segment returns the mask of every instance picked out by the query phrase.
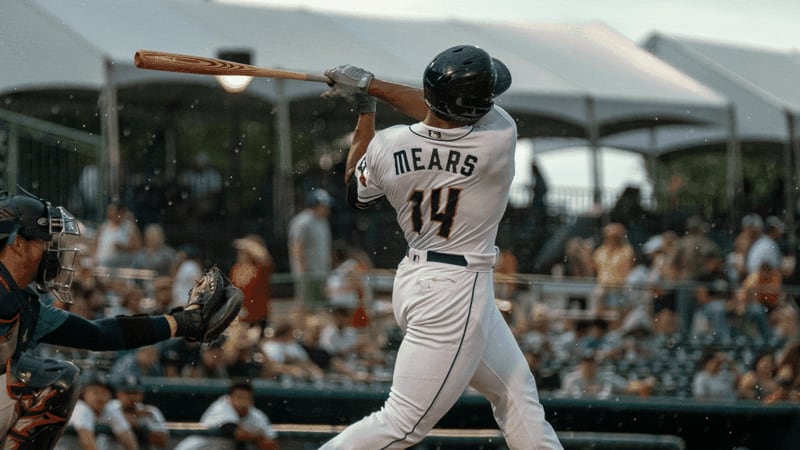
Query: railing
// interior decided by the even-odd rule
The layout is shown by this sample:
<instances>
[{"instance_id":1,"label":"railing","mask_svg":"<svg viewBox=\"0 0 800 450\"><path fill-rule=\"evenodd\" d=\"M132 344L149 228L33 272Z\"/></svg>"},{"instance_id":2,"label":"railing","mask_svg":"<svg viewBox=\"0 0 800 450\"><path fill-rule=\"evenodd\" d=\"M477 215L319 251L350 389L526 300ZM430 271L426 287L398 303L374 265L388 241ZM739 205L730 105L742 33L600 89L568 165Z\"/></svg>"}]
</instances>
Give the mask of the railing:
<instances>
[{"instance_id":1,"label":"railing","mask_svg":"<svg viewBox=\"0 0 800 450\"><path fill-rule=\"evenodd\" d=\"M541 392L540 397L548 418L567 449L590 448L692 449L725 450L740 446L755 450L795 450L800 432L800 406L792 403L767 405L752 401L709 401L690 399L644 398L622 396L607 400L556 398ZM281 444L298 443L314 444L323 442L345 426L380 408L388 394L388 388L377 389L337 386L299 386L291 388L281 387L280 383L257 380L254 384L255 406L265 412L275 426ZM210 403L227 392L227 383L221 380L197 380L144 378L145 402L159 407L167 418L174 438L205 431L196 422ZM415 448L474 448L499 449L505 448L494 421L489 403L481 396L467 391L424 443L429 446ZM177 407L183 414L175 414Z\"/></svg>"},{"instance_id":2,"label":"railing","mask_svg":"<svg viewBox=\"0 0 800 450\"><path fill-rule=\"evenodd\" d=\"M565 449L583 449L590 448L600 450L608 449L655 450L685 450L685 441L678 436L636 433L570 432L557 432L558 437ZM412 448L419 450L430 449L452 449L480 448L486 450L508 450L502 433L495 429L456 429L436 428L419 444ZM344 425L308 424L273 424L273 429L278 435L277 442L281 448L309 448L309 444L321 445L344 429ZM170 441L164 450L174 449L180 441L189 436L200 436L218 438L225 438L219 429L206 427L197 422L166 422ZM95 428L95 434L114 436L111 428L104 424L97 424ZM74 439L76 435L75 429L68 425L64 434L66 440Z\"/></svg>"}]
</instances>

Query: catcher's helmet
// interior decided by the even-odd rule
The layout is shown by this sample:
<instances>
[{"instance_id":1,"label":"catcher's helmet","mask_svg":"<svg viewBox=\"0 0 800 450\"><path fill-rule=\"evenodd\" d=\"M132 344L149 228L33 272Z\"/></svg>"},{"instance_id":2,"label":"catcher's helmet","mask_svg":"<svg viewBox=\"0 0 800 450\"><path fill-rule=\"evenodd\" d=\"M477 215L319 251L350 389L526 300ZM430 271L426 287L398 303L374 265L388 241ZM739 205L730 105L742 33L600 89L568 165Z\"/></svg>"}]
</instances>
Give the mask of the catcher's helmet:
<instances>
[{"instance_id":1,"label":"catcher's helmet","mask_svg":"<svg viewBox=\"0 0 800 450\"><path fill-rule=\"evenodd\" d=\"M491 57L485 50L473 45L459 45L443 51L432 60L425 70L423 78L424 97L426 103L431 110L445 119L469 123L476 121L490 110L493 104L493 98L499 95L511 86L511 76L507 66L497 59Z\"/></svg>"},{"instance_id":2,"label":"catcher's helmet","mask_svg":"<svg viewBox=\"0 0 800 450\"><path fill-rule=\"evenodd\" d=\"M54 207L48 202L22 190L23 194L19 195L4 191L0 192L0 247L13 243L17 236L30 240L37 239L49 242L48 249L39 265L35 282L40 289L50 291L53 296L65 303L72 303L70 288L74 276L76 259L78 254L77 241L80 234L78 226L73 216L63 206Z\"/></svg>"}]
</instances>

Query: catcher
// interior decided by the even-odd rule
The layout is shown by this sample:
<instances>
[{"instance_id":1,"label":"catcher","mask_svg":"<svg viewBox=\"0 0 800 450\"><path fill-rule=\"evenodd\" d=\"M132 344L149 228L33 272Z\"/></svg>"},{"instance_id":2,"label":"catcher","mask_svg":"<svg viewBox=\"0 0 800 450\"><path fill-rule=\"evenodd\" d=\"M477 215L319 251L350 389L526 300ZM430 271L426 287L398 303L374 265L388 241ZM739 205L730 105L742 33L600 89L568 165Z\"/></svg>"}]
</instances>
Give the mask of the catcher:
<instances>
[{"instance_id":1,"label":"catcher","mask_svg":"<svg viewBox=\"0 0 800 450\"><path fill-rule=\"evenodd\" d=\"M216 267L205 273L189 293L188 304L165 315L154 316L140 315L105 318L91 321L49 305L40 300L38 292L47 291L60 302L71 303L70 288L75 271L74 265L78 251L76 245L80 233L75 219L64 207L56 206L27 192L13 194L3 191L0 195L0 373L0 381L5 388L0 388L0 449L52 449L59 438L77 400L79 389L79 368L70 362L36 357L30 353L39 342L98 351L130 349L177 337L206 342L217 338L238 314L243 296Z\"/></svg>"}]
</instances>

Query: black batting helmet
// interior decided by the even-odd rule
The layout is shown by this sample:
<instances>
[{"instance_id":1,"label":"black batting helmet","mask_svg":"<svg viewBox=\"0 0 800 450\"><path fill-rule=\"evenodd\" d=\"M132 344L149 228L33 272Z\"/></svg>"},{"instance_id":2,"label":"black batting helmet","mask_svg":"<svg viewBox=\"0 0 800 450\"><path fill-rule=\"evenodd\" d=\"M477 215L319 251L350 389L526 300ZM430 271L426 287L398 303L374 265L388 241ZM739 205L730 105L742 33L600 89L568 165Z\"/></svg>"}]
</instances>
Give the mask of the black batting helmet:
<instances>
[{"instance_id":1,"label":"black batting helmet","mask_svg":"<svg viewBox=\"0 0 800 450\"><path fill-rule=\"evenodd\" d=\"M485 50L473 45L460 45L449 48L437 55L429 64L425 70L423 78L424 98L428 107L438 115L448 120L471 123L477 120L488 112L493 104L493 98L499 95L511 86L511 76L507 66L497 59L490 56Z\"/></svg>"},{"instance_id":2,"label":"black batting helmet","mask_svg":"<svg viewBox=\"0 0 800 450\"><path fill-rule=\"evenodd\" d=\"M35 282L41 289L50 291L53 296L65 303L72 303L70 288L75 270L75 264L78 252L77 241L80 234L76 219L62 206L53 206L47 201L40 199L22 189L23 194L11 194L6 191L0 192L0 248L13 243L17 236L30 240L37 239L49 242L48 249L40 263Z\"/></svg>"}]
</instances>

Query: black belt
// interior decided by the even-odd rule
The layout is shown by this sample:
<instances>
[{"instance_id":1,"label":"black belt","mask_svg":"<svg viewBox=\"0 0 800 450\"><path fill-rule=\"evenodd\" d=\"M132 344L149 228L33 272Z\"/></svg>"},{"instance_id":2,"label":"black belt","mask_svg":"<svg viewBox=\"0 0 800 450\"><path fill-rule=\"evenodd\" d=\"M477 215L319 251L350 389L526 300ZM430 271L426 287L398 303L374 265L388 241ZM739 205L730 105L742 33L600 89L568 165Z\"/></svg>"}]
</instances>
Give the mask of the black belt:
<instances>
[{"instance_id":1,"label":"black belt","mask_svg":"<svg viewBox=\"0 0 800 450\"><path fill-rule=\"evenodd\" d=\"M462 255L451 254L433 251L426 251L426 260L431 262L435 262L454 265L465 267L468 265L466 258Z\"/></svg>"}]
</instances>

